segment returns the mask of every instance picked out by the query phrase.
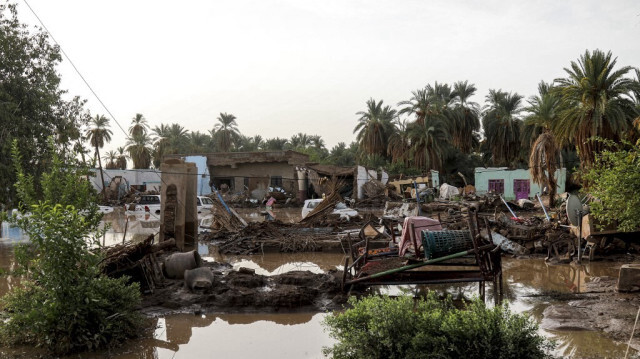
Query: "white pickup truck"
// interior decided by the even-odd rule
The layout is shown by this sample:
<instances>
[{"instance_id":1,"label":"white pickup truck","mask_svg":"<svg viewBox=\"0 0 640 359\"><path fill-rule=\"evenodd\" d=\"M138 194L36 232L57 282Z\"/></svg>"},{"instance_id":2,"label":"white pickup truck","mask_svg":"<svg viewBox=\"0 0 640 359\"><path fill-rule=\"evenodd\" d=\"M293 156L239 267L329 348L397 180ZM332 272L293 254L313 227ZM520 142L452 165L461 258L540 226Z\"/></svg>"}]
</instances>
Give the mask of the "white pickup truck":
<instances>
[{"instance_id":1,"label":"white pickup truck","mask_svg":"<svg viewBox=\"0 0 640 359\"><path fill-rule=\"evenodd\" d=\"M161 208L161 195L142 195L137 201L126 206L126 209L130 212L134 212L139 213L144 212L148 212L156 214L160 214ZM197 213L209 213L213 206L213 201L211 198L204 196L197 196Z\"/></svg>"}]
</instances>

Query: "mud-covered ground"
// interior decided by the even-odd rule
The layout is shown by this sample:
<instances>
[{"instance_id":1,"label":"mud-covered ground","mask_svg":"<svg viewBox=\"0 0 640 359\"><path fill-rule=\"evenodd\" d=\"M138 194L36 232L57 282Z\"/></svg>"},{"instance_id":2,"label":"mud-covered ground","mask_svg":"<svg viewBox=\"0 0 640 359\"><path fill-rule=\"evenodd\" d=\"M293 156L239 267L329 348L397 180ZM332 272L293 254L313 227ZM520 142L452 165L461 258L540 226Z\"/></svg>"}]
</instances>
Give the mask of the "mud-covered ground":
<instances>
[{"instance_id":1,"label":"mud-covered ground","mask_svg":"<svg viewBox=\"0 0 640 359\"><path fill-rule=\"evenodd\" d=\"M347 299L346 294L342 293L340 276L334 270L324 274L315 274L308 271L295 271L273 276L257 275L253 269L241 268L237 271L233 271L228 264L205 262L205 266L214 273L213 285L207 289L190 290L182 279L167 279L164 287L156 289L153 294L144 296L141 311L148 316L158 316L170 314L181 313L252 311L269 312L284 310L300 310L325 311L339 308Z\"/></svg>"},{"instance_id":2,"label":"mud-covered ground","mask_svg":"<svg viewBox=\"0 0 640 359\"><path fill-rule=\"evenodd\" d=\"M640 305L640 293L617 293L616 288L617 278L607 277L598 277L587 283L583 293L575 294L565 294L551 293L547 296L560 303L550 305L544 310L540 328L548 330L558 331L569 330L600 331L616 341L625 342L629 340ZM640 328L636 328L636 333L630 345L636 350L640 350Z\"/></svg>"}]
</instances>

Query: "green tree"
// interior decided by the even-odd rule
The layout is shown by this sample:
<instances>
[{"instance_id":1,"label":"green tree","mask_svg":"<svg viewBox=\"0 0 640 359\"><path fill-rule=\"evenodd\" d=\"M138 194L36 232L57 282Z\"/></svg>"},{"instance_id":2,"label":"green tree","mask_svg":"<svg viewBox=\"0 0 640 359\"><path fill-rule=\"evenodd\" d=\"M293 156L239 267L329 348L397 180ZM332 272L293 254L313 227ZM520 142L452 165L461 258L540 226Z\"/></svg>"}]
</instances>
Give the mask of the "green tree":
<instances>
[{"instance_id":1,"label":"green tree","mask_svg":"<svg viewBox=\"0 0 640 359\"><path fill-rule=\"evenodd\" d=\"M106 201L105 183L99 150L99 148L103 148L105 144L111 141L112 132L109 128L109 119L100 115L96 115L89 123L89 127L86 134L91 144L95 149L95 158L97 158L101 175L102 191L105 201Z\"/></svg>"},{"instance_id":2,"label":"green tree","mask_svg":"<svg viewBox=\"0 0 640 359\"><path fill-rule=\"evenodd\" d=\"M133 163L133 169L147 169L151 166L152 162L152 151L153 151L151 147L152 141L148 135L143 133L143 134L134 136L127 139L126 145L126 149Z\"/></svg>"},{"instance_id":3,"label":"green tree","mask_svg":"<svg viewBox=\"0 0 640 359\"><path fill-rule=\"evenodd\" d=\"M406 120L401 120L398 116L393 122L395 129L390 137L387 151L391 159L391 164L398 164L404 167L409 165L410 161L410 156L409 156L411 141L408 129L408 125Z\"/></svg>"},{"instance_id":4,"label":"green tree","mask_svg":"<svg viewBox=\"0 0 640 359\"><path fill-rule=\"evenodd\" d=\"M520 138L521 134L522 122L520 115L523 109L522 101L523 97L516 93L509 93L499 90L490 90L486 98L487 103L483 113L483 126L486 139L486 144L491 155L493 164L497 166L513 166L517 160L521 147Z\"/></svg>"},{"instance_id":5,"label":"green tree","mask_svg":"<svg viewBox=\"0 0 640 359\"><path fill-rule=\"evenodd\" d=\"M288 147L294 150L303 150L307 148L311 145L311 141L310 136L305 133L297 133L292 136L288 143Z\"/></svg>"},{"instance_id":6,"label":"green tree","mask_svg":"<svg viewBox=\"0 0 640 359\"><path fill-rule=\"evenodd\" d=\"M356 138L359 144L359 148L363 156L379 156L383 158L387 156L387 151L389 138L392 134L394 129L392 121L396 116L396 111L389 106L383 106L383 101L376 102L372 97L366 102L367 108L365 111L361 111L357 113L360 117L356 126L353 132L357 134Z\"/></svg>"},{"instance_id":7,"label":"green tree","mask_svg":"<svg viewBox=\"0 0 640 359\"><path fill-rule=\"evenodd\" d=\"M634 69L628 65L615 70L617 59L613 57L610 51L606 53L600 50L595 50L591 52L587 50L577 61L572 61L570 68L564 68L567 77L556 79L556 90L560 96L561 106L559 114L559 121L552 124L552 131L561 144L570 143L577 147L582 166L592 163L597 153L604 149L604 141L587 141L594 136L615 141L622 139L625 133L630 130L633 119L637 117L636 107L631 96L634 91L638 91L638 83L635 79L625 76Z\"/></svg>"},{"instance_id":8,"label":"green tree","mask_svg":"<svg viewBox=\"0 0 640 359\"><path fill-rule=\"evenodd\" d=\"M640 229L640 196L634 195L629 195L629 190L640 188L640 141L634 145L628 142L617 144L612 141L605 141L605 150L595 155L594 162L580 171L584 182L583 192L591 195L597 200L590 202L590 208L595 217L605 225L610 224L616 224L619 231L636 231Z\"/></svg>"},{"instance_id":9,"label":"green tree","mask_svg":"<svg viewBox=\"0 0 640 359\"><path fill-rule=\"evenodd\" d=\"M59 47L50 44L47 33L39 29L31 30L19 21L16 5L4 2L0 6L0 202L11 206L16 200L15 186L16 176L11 159L11 145L15 139L24 155L22 165L25 172L37 176L43 173L50 164L51 152L45 140L50 136L55 136L59 148L71 149L71 142L80 142L81 135L80 128L87 119L87 115L83 107L84 102L77 98L67 101L63 99L64 92L60 87L60 78L55 68L61 61Z\"/></svg>"},{"instance_id":10,"label":"green tree","mask_svg":"<svg viewBox=\"0 0 640 359\"><path fill-rule=\"evenodd\" d=\"M129 135L132 136L139 136L143 134L147 134L149 127L148 123L146 119L142 114L138 113L132 118L132 122L131 125L129 129Z\"/></svg>"},{"instance_id":11,"label":"green tree","mask_svg":"<svg viewBox=\"0 0 640 359\"><path fill-rule=\"evenodd\" d=\"M274 138L269 138L265 140L263 145L262 148L267 151L282 150L286 149L289 145L289 140L285 138L281 138L278 137Z\"/></svg>"},{"instance_id":12,"label":"green tree","mask_svg":"<svg viewBox=\"0 0 640 359\"><path fill-rule=\"evenodd\" d=\"M453 107L447 114L453 124L451 134L453 146L457 148L464 153L470 153L478 144L477 138L474 134L480 130L479 107L477 103L470 101L470 97L474 95L477 89L474 84L469 84L468 81L459 81L454 84L454 88L451 95L452 99Z\"/></svg>"},{"instance_id":13,"label":"green tree","mask_svg":"<svg viewBox=\"0 0 640 359\"><path fill-rule=\"evenodd\" d=\"M210 147L212 139L208 134L202 133L197 131L195 132L191 132L187 135L188 141L188 148L187 153L191 154L196 153L206 153Z\"/></svg>"},{"instance_id":14,"label":"green tree","mask_svg":"<svg viewBox=\"0 0 640 359\"><path fill-rule=\"evenodd\" d=\"M555 172L560 166L561 149L558 144L554 135L550 130L552 124L558 121L558 114L559 99L552 90L552 86L542 81L538 87L539 91L539 95L532 97L529 101L529 105L526 109L530 114L525 118L522 142L527 143L536 138L534 142L530 145L529 170L533 181L541 185L547 185L549 190L549 206L553 208L557 191L557 180L555 177Z\"/></svg>"},{"instance_id":15,"label":"green tree","mask_svg":"<svg viewBox=\"0 0 640 359\"><path fill-rule=\"evenodd\" d=\"M106 162L105 168L108 169L116 169L119 167L118 164L118 154L116 151L110 150L103 156L103 160L107 161Z\"/></svg>"},{"instance_id":16,"label":"green tree","mask_svg":"<svg viewBox=\"0 0 640 359\"><path fill-rule=\"evenodd\" d=\"M97 210L96 193L89 181L85 180L89 170L71 156L63 157L54 150L50 170L40 177L41 195L35 189L35 178L24 171L18 146L14 140L13 151L18 181L16 187L24 209L29 211L30 215L16 221L29 237L29 243L16 248L16 262L24 275L21 287L13 289L1 299L0 340L1 344L17 344L43 346L57 354L96 349L122 341L139 333L141 318L136 309L140 301L139 285L127 285L128 278L111 279L100 273L101 252L91 249L99 246L101 214Z\"/></svg>"},{"instance_id":17,"label":"green tree","mask_svg":"<svg viewBox=\"0 0 640 359\"><path fill-rule=\"evenodd\" d=\"M334 165L341 166L352 166L356 164L357 148L358 147L356 142L352 142L348 148L344 142L340 142L330 150L327 162Z\"/></svg>"},{"instance_id":18,"label":"green tree","mask_svg":"<svg viewBox=\"0 0 640 359\"><path fill-rule=\"evenodd\" d=\"M124 170L127 168L127 161L128 157L125 151L125 147L118 147L117 149L117 153L118 155L116 163L117 163L117 168Z\"/></svg>"},{"instance_id":19,"label":"green tree","mask_svg":"<svg viewBox=\"0 0 640 359\"><path fill-rule=\"evenodd\" d=\"M219 150L223 152L229 152L237 141L240 135L240 133L237 127L236 117L234 115L226 113L220 113L220 116L217 118L218 122L214 125L215 133L214 141Z\"/></svg>"}]
</instances>

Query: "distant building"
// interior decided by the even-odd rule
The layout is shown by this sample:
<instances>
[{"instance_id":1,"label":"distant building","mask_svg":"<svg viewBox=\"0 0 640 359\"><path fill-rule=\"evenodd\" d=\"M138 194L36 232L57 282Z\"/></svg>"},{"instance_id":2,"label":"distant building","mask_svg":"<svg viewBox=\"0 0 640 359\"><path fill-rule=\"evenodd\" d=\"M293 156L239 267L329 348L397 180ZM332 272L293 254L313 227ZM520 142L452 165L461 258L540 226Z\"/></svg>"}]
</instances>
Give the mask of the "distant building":
<instances>
[{"instance_id":1,"label":"distant building","mask_svg":"<svg viewBox=\"0 0 640 359\"><path fill-rule=\"evenodd\" d=\"M289 150L284 151L236 152L225 152L198 154L187 156L177 154L165 156L165 158L182 158L189 162L196 162L200 174L202 161L206 161L207 173L202 172L200 180L209 176L208 186L213 185L217 189L226 188L232 193L247 191L255 198L261 198L269 188L281 188L289 193L298 193L302 190L306 192L306 188L299 188L298 174L296 167L302 166L309 161L309 156L298 152ZM203 182L199 182L198 188L207 186Z\"/></svg>"},{"instance_id":2,"label":"distant building","mask_svg":"<svg viewBox=\"0 0 640 359\"><path fill-rule=\"evenodd\" d=\"M328 192L327 184L320 184L320 178L330 178L334 177L340 181L344 186L340 193L344 197L348 197L354 199L364 199L364 193L362 189L364 184L372 180L379 181L384 185L388 183L389 175L383 170L379 171L366 168L362 166L339 166L329 165L311 164L303 168L298 169L307 172L307 187L309 190L308 197L320 196L324 193Z\"/></svg>"},{"instance_id":3,"label":"distant building","mask_svg":"<svg viewBox=\"0 0 640 359\"><path fill-rule=\"evenodd\" d=\"M120 176L124 180L121 189L124 193L128 192L131 188L141 192L154 190L155 191L160 191L161 180L160 171L153 169L129 169L125 170L117 169L103 169L104 179L104 186L108 188L113 179ZM101 181L100 169L95 169L89 179L96 190L101 191L103 187L100 183Z\"/></svg>"},{"instance_id":4,"label":"distant building","mask_svg":"<svg viewBox=\"0 0 640 359\"><path fill-rule=\"evenodd\" d=\"M493 167L485 168L479 167L475 169L475 185L476 193L481 195L490 192L502 194L505 199L510 200L516 200L524 198L535 198L536 193L543 193L542 188L531 180L529 169L522 169L510 170L505 167ZM566 172L565 168L557 169L555 176L558 185L557 194L565 193Z\"/></svg>"}]
</instances>

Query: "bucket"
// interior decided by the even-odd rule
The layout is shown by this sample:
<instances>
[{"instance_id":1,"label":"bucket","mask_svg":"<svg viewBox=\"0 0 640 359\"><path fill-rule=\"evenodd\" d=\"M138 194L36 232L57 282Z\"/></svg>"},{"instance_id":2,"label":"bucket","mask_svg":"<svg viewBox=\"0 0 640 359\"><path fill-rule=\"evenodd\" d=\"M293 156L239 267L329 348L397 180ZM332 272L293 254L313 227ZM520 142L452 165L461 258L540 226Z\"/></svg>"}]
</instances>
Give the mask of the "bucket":
<instances>
[{"instance_id":1,"label":"bucket","mask_svg":"<svg viewBox=\"0 0 640 359\"><path fill-rule=\"evenodd\" d=\"M174 279L183 279L185 270L188 270L200 267L202 264L202 260L200 256L196 250L182 253L175 253L168 256L164 262L164 273L167 278Z\"/></svg>"},{"instance_id":2,"label":"bucket","mask_svg":"<svg viewBox=\"0 0 640 359\"><path fill-rule=\"evenodd\" d=\"M213 273L211 269L207 267L201 267L193 269L184 271L184 276L185 284L191 291L198 290L206 289L212 287L214 277Z\"/></svg>"},{"instance_id":3,"label":"bucket","mask_svg":"<svg viewBox=\"0 0 640 359\"><path fill-rule=\"evenodd\" d=\"M462 252L473 248L473 244L470 232L462 230L432 231L424 230L422 233L424 252L427 259L432 259L442 257L451 254Z\"/></svg>"}]
</instances>

